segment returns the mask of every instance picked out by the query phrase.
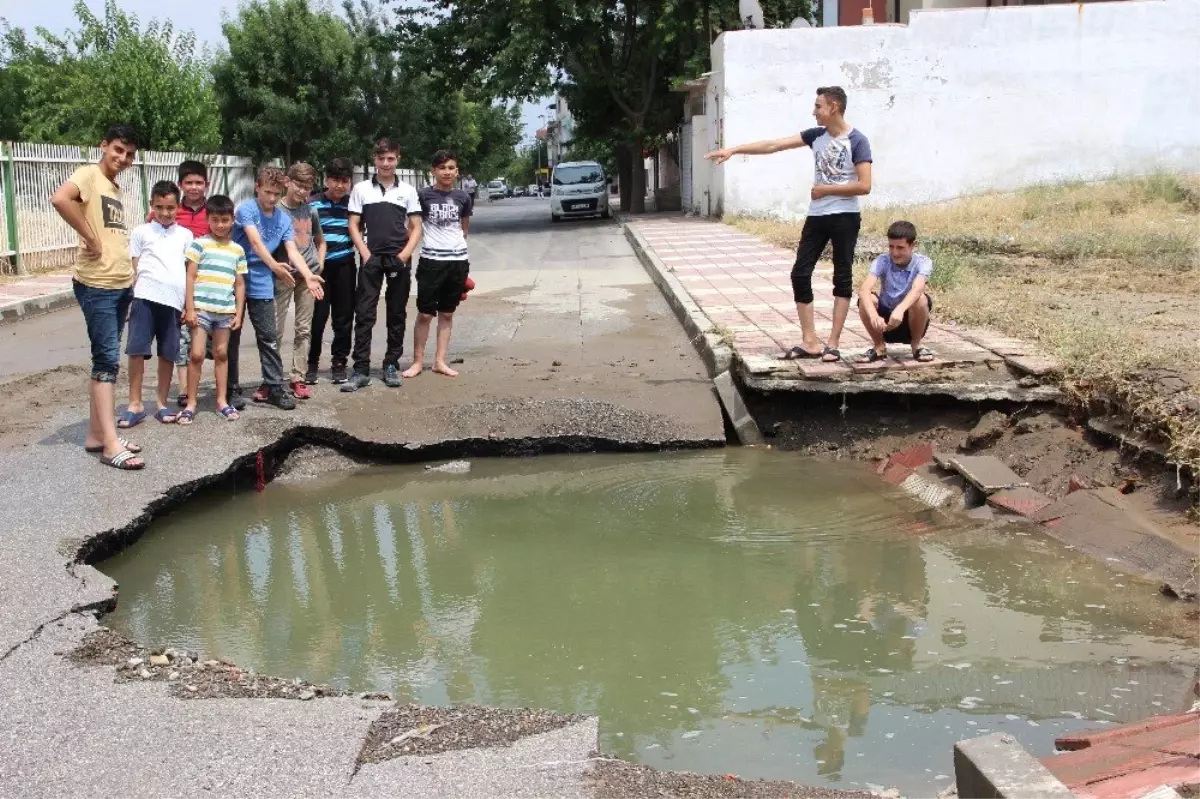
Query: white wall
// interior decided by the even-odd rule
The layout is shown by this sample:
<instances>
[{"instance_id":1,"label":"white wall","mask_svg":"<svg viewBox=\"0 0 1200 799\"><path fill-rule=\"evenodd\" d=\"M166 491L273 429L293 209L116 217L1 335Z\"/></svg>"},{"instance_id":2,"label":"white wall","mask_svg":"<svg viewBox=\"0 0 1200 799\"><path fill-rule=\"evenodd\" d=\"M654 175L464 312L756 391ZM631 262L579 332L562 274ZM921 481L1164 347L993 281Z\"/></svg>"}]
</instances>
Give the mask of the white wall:
<instances>
[{"instance_id":1,"label":"white wall","mask_svg":"<svg viewBox=\"0 0 1200 799\"><path fill-rule=\"evenodd\" d=\"M722 125L724 146L792 134L815 124L811 115L815 86L843 85L849 95L848 120L868 136L874 151L874 191L865 201L873 206L924 202L1068 179L1096 179L1158 170L1200 171L1200 0L1129 0L1094 4L914 11L911 25L726 32L715 42L709 104L711 124ZM797 218L806 212L813 173L809 149L767 156L735 157L714 171L710 183L724 212Z\"/></svg>"},{"instance_id":2,"label":"white wall","mask_svg":"<svg viewBox=\"0 0 1200 799\"><path fill-rule=\"evenodd\" d=\"M708 117L704 115L694 115L691 122L692 150L692 206L683 211L707 215L709 207L713 205L712 200L708 193L711 189L710 183L711 167L703 156L714 148L710 138Z\"/></svg>"}]
</instances>

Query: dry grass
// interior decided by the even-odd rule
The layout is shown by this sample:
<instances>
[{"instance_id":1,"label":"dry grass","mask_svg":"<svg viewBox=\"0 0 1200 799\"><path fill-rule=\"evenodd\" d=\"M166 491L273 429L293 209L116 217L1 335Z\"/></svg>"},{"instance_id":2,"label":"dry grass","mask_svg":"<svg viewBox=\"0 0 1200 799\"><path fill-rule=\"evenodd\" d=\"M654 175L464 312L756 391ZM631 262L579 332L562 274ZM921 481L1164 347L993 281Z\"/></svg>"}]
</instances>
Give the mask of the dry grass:
<instances>
[{"instance_id":1,"label":"dry grass","mask_svg":"<svg viewBox=\"0 0 1200 799\"><path fill-rule=\"evenodd\" d=\"M1175 460L1200 472L1200 418L1194 401L1200 384L1200 332L1196 312L1200 288L1200 178L1156 175L1143 178L1038 187L1015 193L987 195L924 206L875 209L865 212L856 268L857 282L874 256L886 249L884 232L891 221L903 218L915 223L920 233L919 247L934 259L933 287L937 294L939 315L969 325L987 326L1039 344L1064 363L1063 390L1077 402L1122 413L1144 434L1167 443ZM766 219L732 219L735 226L786 247L794 247L801 226Z\"/></svg>"}]
</instances>

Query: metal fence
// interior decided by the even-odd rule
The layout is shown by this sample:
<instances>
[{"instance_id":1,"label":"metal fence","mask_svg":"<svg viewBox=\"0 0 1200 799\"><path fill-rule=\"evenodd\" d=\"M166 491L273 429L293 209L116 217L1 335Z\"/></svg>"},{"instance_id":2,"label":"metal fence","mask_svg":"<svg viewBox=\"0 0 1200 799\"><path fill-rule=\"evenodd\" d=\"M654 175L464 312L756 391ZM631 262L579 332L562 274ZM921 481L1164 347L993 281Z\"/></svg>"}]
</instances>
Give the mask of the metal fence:
<instances>
[{"instance_id":1,"label":"metal fence","mask_svg":"<svg viewBox=\"0 0 1200 799\"><path fill-rule=\"evenodd\" d=\"M0 141L0 274L23 274L65 267L73 264L78 244L76 234L56 213L50 203L51 194L81 165L99 161L99 148ZM150 207L150 188L159 180L177 180L177 166L184 160L195 159L207 164L211 193L229 195L236 203L253 195L257 164L248 157L144 150L139 152L133 166L117 178L126 209L140 209L130 219L143 219ZM430 184L430 174L411 170L397 170L401 179L419 187ZM355 173L356 180L364 179L368 172L359 167Z\"/></svg>"}]
</instances>

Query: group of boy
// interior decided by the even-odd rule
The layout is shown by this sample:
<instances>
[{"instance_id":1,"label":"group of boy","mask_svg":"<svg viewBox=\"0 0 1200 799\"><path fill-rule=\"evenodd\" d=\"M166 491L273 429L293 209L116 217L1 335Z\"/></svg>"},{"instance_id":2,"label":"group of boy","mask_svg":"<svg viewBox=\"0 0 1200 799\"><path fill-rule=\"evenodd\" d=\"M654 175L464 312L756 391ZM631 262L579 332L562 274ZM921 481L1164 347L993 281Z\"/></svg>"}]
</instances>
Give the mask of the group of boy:
<instances>
[{"instance_id":1,"label":"group of boy","mask_svg":"<svg viewBox=\"0 0 1200 799\"><path fill-rule=\"evenodd\" d=\"M399 386L412 258L427 232L417 271L419 317L414 327L414 358L404 377L418 376L433 318L439 319L434 371L456 377L446 361L454 311L471 287L466 237L473 205L469 194L454 187L458 167L454 154L440 150L433 159L434 184L419 191L396 176L399 148L384 138L375 147L376 174L351 189L353 168L348 158L333 158L325 170L325 192L314 195L316 172L308 163L295 163L286 171L267 166L257 173L254 197L236 205L227 195L210 195L206 165L186 160L178 169L178 182L160 181L151 188L148 221L129 232L117 176L134 162L138 145L137 133L129 125L115 125L103 137L100 162L81 167L52 195L53 206L81 239L72 287L83 313L91 345L90 416L84 449L100 455L102 463L127 471L145 468L141 447L120 435L149 417L141 396L146 361L158 354L157 421L190 426L196 419L199 382L206 358L213 359L217 413L234 422L246 405L239 388L238 351L244 317L254 329L263 380L252 398L291 411L317 381L325 326L332 320L331 379L348 392L369 386L371 337L380 295L386 281L387 346L382 377L388 386ZM116 416L115 384L119 368L121 332L127 320L130 396L126 409ZM278 339L294 306L293 357L286 374ZM175 369L180 389L174 407L168 400ZM353 354L353 374L347 374L347 359Z\"/></svg>"},{"instance_id":2,"label":"group of boy","mask_svg":"<svg viewBox=\"0 0 1200 799\"><path fill-rule=\"evenodd\" d=\"M873 156L868 138L846 121L847 95L840 86L818 87L813 113L818 125L791 136L749 143L710 152L705 157L719 165L735 155L760 155L807 147L813 150L815 178L791 276L793 295L802 332L802 342L785 353L784 358L818 359L831 364L842 360L839 344L853 294L853 265L861 220L859 198L871 192ZM921 344L928 329L933 302L927 286L934 267L930 257L914 252L918 232L910 221L894 221L887 230L888 253L876 257L859 289L858 313L873 346L852 360L865 365L887 358L887 343L909 343L916 362L934 361L935 353ZM827 245L832 245L834 299L831 332L825 343L817 336L813 308L812 274Z\"/></svg>"}]
</instances>

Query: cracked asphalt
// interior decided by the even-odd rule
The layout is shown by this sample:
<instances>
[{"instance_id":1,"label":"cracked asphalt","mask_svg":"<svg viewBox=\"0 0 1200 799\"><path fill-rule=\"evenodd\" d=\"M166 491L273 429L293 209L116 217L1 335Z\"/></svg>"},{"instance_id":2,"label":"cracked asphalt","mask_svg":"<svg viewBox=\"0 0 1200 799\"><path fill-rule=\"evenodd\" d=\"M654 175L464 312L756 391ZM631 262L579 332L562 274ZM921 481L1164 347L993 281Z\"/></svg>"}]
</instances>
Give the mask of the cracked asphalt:
<instances>
[{"instance_id":1,"label":"cracked asphalt","mask_svg":"<svg viewBox=\"0 0 1200 799\"><path fill-rule=\"evenodd\" d=\"M0 385L9 400L0 411L0 538L0 796L151 796L195 794L251 796L494 796L588 796L583 773L597 738L594 718L499 748L451 752L354 767L366 730L387 704L359 699L181 701L168 696L165 684L117 684L111 667L78 667L61 657L100 623L89 610L110 601L116 586L98 570L72 561L82 542L99 534L139 523L148 507L168 499L175 487L220 476L235 461L275 442L296 427L342 431L357 441L397 447L459 439L524 440L522 451L534 451L542 438L582 436L607 447L718 446L725 440L721 416L702 363L614 224L593 221L551 227L544 201L516 200L480 208L470 238L477 289L458 314L452 356L464 359L454 381L428 372L395 391L379 385L349 396L324 381L296 413L252 406L236 424L221 421L204 393L197 423L187 429L147 421L128 434L146 449L147 470L128 474L104 467L82 451L86 402L87 350L81 315L73 308L0 328ZM256 362L249 335L242 361L247 373ZM373 336L377 356L384 346L382 326Z\"/></svg>"}]
</instances>

